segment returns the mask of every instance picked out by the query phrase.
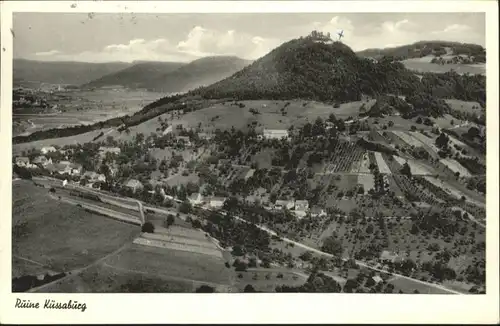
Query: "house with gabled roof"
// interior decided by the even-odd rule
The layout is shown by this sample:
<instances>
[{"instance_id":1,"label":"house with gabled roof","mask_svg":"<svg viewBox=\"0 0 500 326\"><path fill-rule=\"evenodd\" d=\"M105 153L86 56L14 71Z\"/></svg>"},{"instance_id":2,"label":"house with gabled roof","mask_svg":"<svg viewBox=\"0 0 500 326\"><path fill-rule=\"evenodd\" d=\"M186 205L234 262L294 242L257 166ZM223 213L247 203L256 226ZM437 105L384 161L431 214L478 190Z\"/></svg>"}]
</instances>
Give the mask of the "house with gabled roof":
<instances>
[{"instance_id":1,"label":"house with gabled roof","mask_svg":"<svg viewBox=\"0 0 500 326\"><path fill-rule=\"evenodd\" d=\"M130 179L126 182L125 187L126 187L132 190L134 193L140 190L144 189L144 185L138 180L134 179Z\"/></svg>"}]
</instances>

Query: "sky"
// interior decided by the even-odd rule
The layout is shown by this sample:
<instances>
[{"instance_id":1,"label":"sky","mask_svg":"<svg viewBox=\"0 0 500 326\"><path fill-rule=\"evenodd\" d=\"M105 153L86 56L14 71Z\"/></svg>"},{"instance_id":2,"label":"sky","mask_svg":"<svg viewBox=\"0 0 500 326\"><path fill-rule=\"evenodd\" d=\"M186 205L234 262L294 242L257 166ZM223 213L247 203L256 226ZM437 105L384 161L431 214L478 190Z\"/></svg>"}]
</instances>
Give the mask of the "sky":
<instances>
[{"instance_id":1,"label":"sky","mask_svg":"<svg viewBox=\"0 0 500 326\"><path fill-rule=\"evenodd\" d=\"M313 30L329 32L334 36L342 30L344 35L342 41L356 51L372 48L382 48L408 44L423 40L440 40L479 44L485 47L485 17L482 13L299 13L189 14L156 14L100 13L91 14L77 13L15 13L13 18L14 42L14 57L44 61L129 62L142 60L188 62L201 57L215 55L234 55L245 59L254 60L267 54L270 50L291 39L307 35Z\"/></svg>"}]
</instances>

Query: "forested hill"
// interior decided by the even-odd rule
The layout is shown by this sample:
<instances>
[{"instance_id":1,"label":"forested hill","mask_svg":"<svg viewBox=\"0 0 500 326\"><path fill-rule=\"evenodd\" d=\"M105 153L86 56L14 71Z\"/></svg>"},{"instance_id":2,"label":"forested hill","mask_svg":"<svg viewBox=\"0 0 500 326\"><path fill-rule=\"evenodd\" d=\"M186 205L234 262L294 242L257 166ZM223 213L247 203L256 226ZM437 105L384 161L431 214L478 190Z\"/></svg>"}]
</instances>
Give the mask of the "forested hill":
<instances>
[{"instance_id":1,"label":"forested hill","mask_svg":"<svg viewBox=\"0 0 500 326\"><path fill-rule=\"evenodd\" d=\"M479 102L484 108L486 101L486 77L482 75L461 75L454 72L439 73L425 73L418 76L392 57L383 57L376 61L368 58L359 57L347 46L340 42L333 42L320 34L286 42L265 56L226 78L209 86L198 88L187 93L168 96L150 104L131 116L113 119L90 126L82 126L36 132L28 136L18 136L13 139L14 144L47 138L64 137L102 128L122 126L129 127L154 118L170 110L179 109L198 110L212 100L234 99L238 100L271 99L281 100L298 99L314 100L333 104L360 100L363 95L378 97L385 94L404 95L414 100L412 106L433 107L440 107L440 102L436 99L456 99ZM445 108L434 111L439 113L446 112ZM176 70L172 74L190 65L186 65Z\"/></svg>"},{"instance_id":2,"label":"forested hill","mask_svg":"<svg viewBox=\"0 0 500 326\"><path fill-rule=\"evenodd\" d=\"M455 42L441 41L421 41L412 44L390 48L378 49L368 49L357 52L358 56L379 59L385 56L389 56L396 57L402 60L409 59L419 58L431 55L437 56L437 57L445 55L457 56L461 55L474 57L473 61L478 63L482 62L486 62L486 50L481 45Z\"/></svg>"},{"instance_id":3,"label":"forested hill","mask_svg":"<svg viewBox=\"0 0 500 326\"><path fill-rule=\"evenodd\" d=\"M152 76L143 80L140 87L154 91L168 93L173 93L186 92L195 88L212 84L229 76L249 65L251 61L246 60L233 56L212 56L195 60L179 68L163 74Z\"/></svg>"},{"instance_id":4,"label":"forested hill","mask_svg":"<svg viewBox=\"0 0 500 326\"><path fill-rule=\"evenodd\" d=\"M109 74L83 85L86 88L96 88L110 86L115 86L117 85L133 89L136 88L141 87L145 80L157 78L162 76L185 65L184 63L174 62L154 62L139 62L135 63L131 66L117 72Z\"/></svg>"},{"instance_id":5,"label":"forested hill","mask_svg":"<svg viewBox=\"0 0 500 326\"><path fill-rule=\"evenodd\" d=\"M210 86L194 90L192 94L211 99L229 97L239 99L284 99L299 98L323 101L345 102L359 100L362 94L375 94L389 92L399 94L403 94L414 88L411 86L418 83L418 77L404 68L401 63L383 60L377 64L371 60L358 57L349 47L342 43L308 36L304 38L295 39L283 44L245 68L231 76Z\"/></svg>"}]
</instances>

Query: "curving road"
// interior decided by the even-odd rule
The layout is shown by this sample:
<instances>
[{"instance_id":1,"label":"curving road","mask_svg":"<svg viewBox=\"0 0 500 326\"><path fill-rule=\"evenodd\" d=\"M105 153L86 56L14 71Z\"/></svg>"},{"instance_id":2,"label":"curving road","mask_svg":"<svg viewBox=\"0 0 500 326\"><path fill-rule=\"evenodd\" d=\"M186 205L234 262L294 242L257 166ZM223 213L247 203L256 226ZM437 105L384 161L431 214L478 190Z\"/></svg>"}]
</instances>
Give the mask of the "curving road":
<instances>
[{"instance_id":1,"label":"curving road","mask_svg":"<svg viewBox=\"0 0 500 326\"><path fill-rule=\"evenodd\" d=\"M363 261L355 260L357 265L376 271L386 273L398 277L439 289L446 292L454 294L465 294L448 288L440 284L431 283L393 272L391 272L369 265ZM263 231L273 236L277 236L283 241L304 249L329 258L335 257L331 254L330 254L296 241L280 236L274 231L265 226L257 224L254 225L258 228ZM71 185L76 188L77 188L110 198L113 198L117 200L127 201L136 203L140 202L136 199L125 197L118 197L105 193L77 185ZM142 206L146 209L165 214L172 214L173 212L165 209L149 206L141 202ZM237 216L231 215L234 218L248 224L254 224L248 221ZM214 211L208 208L201 208L208 211ZM225 212L219 212L224 215L228 214ZM116 202L118 207L122 203ZM131 207L123 203L123 205L129 208ZM181 202L179 199L175 201Z\"/></svg>"}]
</instances>

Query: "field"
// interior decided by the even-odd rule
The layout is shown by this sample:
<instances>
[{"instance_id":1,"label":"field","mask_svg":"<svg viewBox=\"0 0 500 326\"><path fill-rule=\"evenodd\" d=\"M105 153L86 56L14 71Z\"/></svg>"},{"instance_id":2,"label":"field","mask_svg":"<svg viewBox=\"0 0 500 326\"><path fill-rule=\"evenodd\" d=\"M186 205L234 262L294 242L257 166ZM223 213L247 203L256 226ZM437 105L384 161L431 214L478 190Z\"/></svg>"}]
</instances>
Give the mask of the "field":
<instances>
[{"instance_id":1,"label":"field","mask_svg":"<svg viewBox=\"0 0 500 326\"><path fill-rule=\"evenodd\" d=\"M429 175L433 174L430 169L425 166L421 163L414 160L408 160L398 156L394 155L393 156L394 160L400 165L403 166L406 162L409 165L411 173L415 175Z\"/></svg>"},{"instance_id":2,"label":"field","mask_svg":"<svg viewBox=\"0 0 500 326\"><path fill-rule=\"evenodd\" d=\"M82 267L116 250L134 238L141 231L138 227L93 214L73 205L62 203L49 197L47 189L37 187L26 181L20 181L13 184L13 255L33 261L55 271L66 271ZM30 272L30 268L21 270L25 264L21 266L14 266L13 271L18 275Z\"/></svg>"},{"instance_id":3,"label":"field","mask_svg":"<svg viewBox=\"0 0 500 326\"><path fill-rule=\"evenodd\" d=\"M356 183L363 185L365 192L366 193L371 189L373 189L375 185L375 180L373 175L371 174L359 174L358 177L358 182Z\"/></svg>"},{"instance_id":4,"label":"field","mask_svg":"<svg viewBox=\"0 0 500 326\"><path fill-rule=\"evenodd\" d=\"M138 272L145 272L156 275L164 275L170 277L184 278L189 280L224 285L230 284L232 274L231 270L225 267L223 259L214 257L210 255L201 254L190 252L153 247L133 244L127 249L105 260L104 264L111 266L114 268L129 269Z\"/></svg>"},{"instance_id":5,"label":"field","mask_svg":"<svg viewBox=\"0 0 500 326\"><path fill-rule=\"evenodd\" d=\"M453 99L447 99L444 101L454 109L458 111L469 113L474 113L474 112L478 113L482 111L480 104L477 102L465 101Z\"/></svg>"},{"instance_id":6,"label":"field","mask_svg":"<svg viewBox=\"0 0 500 326\"><path fill-rule=\"evenodd\" d=\"M325 173L334 172L347 172L351 171L359 166L359 162L362 161L361 166L365 165L363 157L364 157L365 152L352 143L341 142L333 149L332 154L330 161L325 163L323 168Z\"/></svg>"},{"instance_id":7,"label":"field","mask_svg":"<svg viewBox=\"0 0 500 326\"><path fill-rule=\"evenodd\" d=\"M440 162L447 166L449 169L455 173L457 172L463 177L470 177L471 175L469 171L460 164L460 163L453 159L441 159Z\"/></svg>"},{"instance_id":8,"label":"field","mask_svg":"<svg viewBox=\"0 0 500 326\"><path fill-rule=\"evenodd\" d=\"M365 152L362 156L358 161L353 162L350 172L355 173L370 173L369 167L370 163L369 155Z\"/></svg>"},{"instance_id":9,"label":"field","mask_svg":"<svg viewBox=\"0 0 500 326\"><path fill-rule=\"evenodd\" d=\"M98 89L100 90L88 91L79 90L56 93L58 99L49 102L52 105L57 105L57 111L62 111L56 114L13 114L14 121L25 121L29 122L29 127L23 132L28 134L36 131L82 124L89 124L120 116L131 115L142 108L146 105L164 96L163 94L145 91L125 90L112 90Z\"/></svg>"},{"instance_id":10,"label":"field","mask_svg":"<svg viewBox=\"0 0 500 326\"><path fill-rule=\"evenodd\" d=\"M438 154L439 150L435 144L435 139L427 137L427 136L419 132L409 132L409 134L421 143L425 149L427 149L429 152L433 157L437 157L437 152Z\"/></svg>"},{"instance_id":11,"label":"field","mask_svg":"<svg viewBox=\"0 0 500 326\"><path fill-rule=\"evenodd\" d=\"M118 269L102 264L92 267L80 274L68 277L54 283L34 292L55 293L153 293L190 293L194 292L195 286L194 282L151 274Z\"/></svg>"},{"instance_id":12,"label":"field","mask_svg":"<svg viewBox=\"0 0 500 326\"><path fill-rule=\"evenodd\" d=\"M377 164L380 173L385 174L391 174L391 171L383 158L381 153L377 152L374 153L374 154Z\"/></svg>"},{"instance_id":13,"label":"field","mask_svg":"<svg viewBox=\"0 0 500 326\"><path fill-rule=\"evenodd\" d=\"M97 130L69 137L57 138L46 139L30 142L18 144L13 144L12 148L13 156L20 155L24 151L34 148L40 149L47 146L61 146L75 144L82 144L88 142L92 142L94 138L98 136L102 131L105 135L98 140L104 139L113 132L113 129L100 129Z\"/></svg>"},{"instance_id":14,"label":"field","mask_svg":"<svg viewBox=\"0 0 500 326\"><path fill-rule=\"evenodd\" d=\"M402 61L406 68L418 72L430 72L441 73L448 72L454 70L459 74L463 74L467 73L472 74L486 74L486 66L483 64L470 64L472 65L464 64L447 64L443 65L431 63L430 64L430 60L422 60L422 57L417 59L407 59Z\"/></svg>"},{"instance_id":15,"label":"field","mask_svg":"<svg viewBox=\"0 0 500 326\"><path fill-rule=\"evenodd\" d=\"M406 143L410 146L421 147L423 146L422 142L418 140L404 132L398 131L392 131L392 133L393 133L400 138Z\"/></svg>"}]
</instances>

